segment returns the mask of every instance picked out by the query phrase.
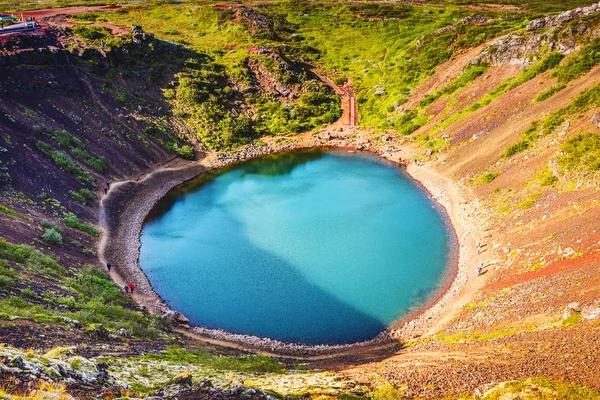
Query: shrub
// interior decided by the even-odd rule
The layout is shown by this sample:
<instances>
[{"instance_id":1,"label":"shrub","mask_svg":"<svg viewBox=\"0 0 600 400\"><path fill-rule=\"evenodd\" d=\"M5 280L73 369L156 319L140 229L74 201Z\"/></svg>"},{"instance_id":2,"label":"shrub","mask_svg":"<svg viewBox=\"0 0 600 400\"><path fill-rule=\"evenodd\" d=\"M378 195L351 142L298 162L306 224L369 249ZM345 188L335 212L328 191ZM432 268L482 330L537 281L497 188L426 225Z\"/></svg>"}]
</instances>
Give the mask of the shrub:
<instances>
[{"instance_id":1,"label":"shrub","mask_svg":"<svg viewBox=\"0 0 600 400\"><path fill-rule=\"evenodd\" d=\"M46 230L42 237L44 241L50 244L58 246L62 246L63 243L62 236L59 231L53 228L49 228L51 229L46 229Z\"/></svg>"},{"instance_id":2,"label":"shrub","mask_svg":"<svg viewBox=\"0 0 600 400\"><path fill-rule=\"evenodd\" d=\"M541 93L535 98L535 102L541 102L546 100L562 90L567 86L563 84L560 85L556 85L551 87L545 91Z\"/></svg>"},{"instance_id":3,"label":"shrub","mask_svg":"<svg viewBox=\"0 0 600 400\"><path fill-rule=\"evenodd\" d=\"M558 158L559 165L566 170L573 170L578 169L592 171L596 171L600 170L600 134L594 133L585 133L569 138L560 150L561 155Z\"/></svg>"},{"instance_id":4,"label":"shrub","mask_svg":"<svg viewBox=\"0 0 600 400\"><path fill-rule=\"evenodd\" d=\"M0 288L5 289L10 289L14 287L14 283L17 277L17 275L14 270L6 260L0 260Z\"/></svg>"},{"instance_id":5,"label":"shrub","mask_svg":"<svg viewBox=\"0 0 600 400\"><path fill-rule=\"evenodd\" d=\"M483 184L489 183L496 179L501 173L499 172L486 172L478 177L475 182L480 185Z\"/></svg>"},{"instance_id":6,"label":"shrub","mask_svg":"<svg viewBox=\"0 0 600 400\"><path fill-rule=\"evenodd\" d=\"M19 213L18 213L11 209L3 205L0 205L0 212L17 217L21 219L27 220L31 220L31 219Z\"/></svg>"},{"instance_id":7,"label":"shrub","mask_svg":"<svg viewBox=\"0 0 600 400\"><path fill-rule=\"evenodd\" d=\"M527 140L523 140L521 141L516 143L509 147L506 151L503 156L505 158L509 158L513 156L518 153L522 152L526 150L530 147L530 142Z\"/></svg>"},{"instance_id":8,"label":"shrub","mask_svg":"<svg viewBox=\"0 0 600 400\"><path fill-rule=\"evenodd\" d=\"M62 219L62 222L69 227L89 234L93 236L98 236L98 232L96 228L91 225L84 223L80 222L76 216L71 214L66 217Z\"/></svg>"},{"instance_id":9,"label":"shrub","mask_svg":"<svg viewBox=\"0 0 600 400\"><path fill-rule=\"evenodd\" d=\"M95 41L103 39L109 35L109 33L107 29L103 27L83 25L77 25L72 28L72 30L74 33L84 39L91 41Z\"/></svg>"},{"instance_id":10,"label":"shrub","mask_svg":"<svg viewBox=\"0 0 600 400\"><path fill-rule=\"evenodd\" d=\"M89 200L94 200L95 196L89 189L80 189L79 191L75 191L71 190L69 192L70 196L76 201L83 204L87 204Z\"/></svg>"},{"instance_id":11,"label":"shrub","mask_svg":"<svg viewBox=\"0 0 600 400\"><path fill-rule=\"evenodd\" d=\"M11 277L3 275L0 275L0 289L10 289L14 287L14 279L11 278Z\"/></svg>"},{"instance_id":12,"label":"shrub","mask_svg":"<svg viewBox=\"0 0 600 400\"><path fill-rule=\"evenodd\" d=\"M567 83L578 78L582 75L586 73L600 61L600 39L595 39L584 47L576 54L567 60L557 69L553 75L554 77L558 78L558 82L562 84Z\"/></svg>"},{"instance_id":13,"label":"shrub","mask_svg":"<svg viewBox=\"0 0 600 400\"><path fill-rule=\"evenodd\" d=\"M40 223L41 226L48 229L54 229L60 233L62 233L63 229L53 222L45 220L42 220Z\"/></svg>"},{"instance_id":14,"label":"shrub","mask_svg":"<svg viewBox=\"0 0 600 400\"><path fill-rule=\"evenodd\" d=\"M79 139L72 135L66 130L57 130L50 132L50 136L57 145L63 148L70 149L75 148L84 149L84 144Z\"/></svg>"},{"instance_id":15,"label":"shrub","mask_svg":"<svg viewBox=\"0 0 600 400\"><path fill-rule=\"evenodd\" d=\"M107 165L103 156L97 158L91 155L87 151L77 148L70 150L74 157L85 165L91 168L96 172L100 173L106 171Z\"/></svg>"},{"instance_id":16,"label":"shrub","mask_svg":"<svg viewBox=\"0 0 600 400\"><path fill-rule=\"evenodd\" d=\"M84 255L91 257L95 257L97 253L93 250L87 248L82 251Z\"/></svg>"},{"instance_id":17,"label":"shrub","mask_svg":"<svg viewBox=\"0 0 600 400\"><path fill-rule=\"evenodd\" d=\"M66 172L71 173L76 176L78 181L85 182L95 185L94 179L92 177L89 172L83 170L67 155L61 151L53 150L50 147L47 143L40 141L36 142L36 147L43 153L50 157L59 168Z\"/></svg>"},{"instance_id":18,"label":"shrub","mask_svg":"<svg viewBox=\"0 0 600 400\"><path fill-rule=\"evenodd\" d=\"M185 144L187 145L180 145L182 146L176 145L175 144L174 149L177 155L182 158L191 160L195 159L195 152L192 146Z\"/></svg>"}]
</instances>

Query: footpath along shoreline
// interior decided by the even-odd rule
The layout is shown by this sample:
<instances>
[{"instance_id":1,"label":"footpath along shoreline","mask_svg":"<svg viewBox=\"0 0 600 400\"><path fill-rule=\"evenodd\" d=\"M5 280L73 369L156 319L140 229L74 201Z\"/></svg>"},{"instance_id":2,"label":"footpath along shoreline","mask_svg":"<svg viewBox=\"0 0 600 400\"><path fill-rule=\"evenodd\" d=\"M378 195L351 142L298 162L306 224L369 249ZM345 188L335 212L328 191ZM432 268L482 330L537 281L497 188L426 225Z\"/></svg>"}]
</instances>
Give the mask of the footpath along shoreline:
<instances>
[{"instance_id":1,"label":"footpath along shoreline","mask_svg":"<svg viewBox=\"0 0 600 400\"><path fill-rule=\"evenodd\" d=\"M465 304L476 288L472 281L470 265L474 263L473 255L469 248L473 246L478 224L470 224L463 211L465 201L450 179L443 177L426 166L417 166L408 162L411 150L388 143L374 142L367 138L366 133L351 129L352 135L337 135L326 131L324 135L305 134L284 143L266 137L264 146L248 146L235 153L210 153L199 162L178 162L173 166L163 166L136 181L132 180L114 183L101 201L100 222L104 231L99 246L99 256L102 263L110 262L115 266L111 272L111 277L120 287L132 281L136 288L133 299L152 313L166 316L179 325L175 331L208 343L281 357L305 359L316 359L353 354L392 347L400 342L432 332L449 319L452 311ZM449 269L448 277L440 290L428 303L401 320L393 327L368 341L342 345L311 345L291 343L194 326L188 327L188 321L183 315L170 309L155 291L144 272L139 266L140 236L145 219L155 205L169 190L207 171L232 165L250 159L276 153L314 148L327 148L354 151L366 150L384 159L399 165L408 165L407 171L412 178L418 181L445 210L449 221L456 233L458 243L458 253Z\"/></svg>"}]
</instances>

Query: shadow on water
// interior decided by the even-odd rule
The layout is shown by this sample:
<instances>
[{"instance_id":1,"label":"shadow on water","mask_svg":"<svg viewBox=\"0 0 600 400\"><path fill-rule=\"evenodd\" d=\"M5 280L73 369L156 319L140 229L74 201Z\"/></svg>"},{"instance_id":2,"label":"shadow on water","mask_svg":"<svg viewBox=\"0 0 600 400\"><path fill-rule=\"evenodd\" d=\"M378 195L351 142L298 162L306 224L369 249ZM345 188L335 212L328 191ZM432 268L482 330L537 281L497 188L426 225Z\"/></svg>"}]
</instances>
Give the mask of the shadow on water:
<instances>
[{"instance_id":1,"label":"shadow on water","mask_svg":"<svg viewBox=\"0 0 600 400\"><path fill-rule=\"evenodd\" d=\"M215 179L219 176L236 169L242 169L241 176L248 175L282 176L291 174L294 169L311 161L321 158L328 151L324 149L306 149L304 150L267 155L262 157L239 164L232 165L207 172L170 190L153 208L146 218L146 223L152 221L168 212L174 205L188 194L196 192L199 188Z\"/></svg>"},{"instance_id":2,"label":"shadow on water","mask_svg":"<svg viewBox=\"0 0 600 400\"><path fill-rule=\"evenodd\" d=\"M152 223L146 227L142 240L141 264L156 266L145 269L157 292L174 309L182 312L196 325L290 342L313 344L335 344L350 343L370 339L386 329L386 324L360 311L306 280L294 265L267 251L256 246L245 237L240 223L232 217L219 218L219 226L211 227L211 232L192 232L194 240L213 246L209 255L184 245L179 249L177 241L165 243L164 237L159 231L164 230L164 226L155 230ZM220 248L217 238L225 231L236 245L236 249L227 251Z\"/></svg>"}]
</instances>

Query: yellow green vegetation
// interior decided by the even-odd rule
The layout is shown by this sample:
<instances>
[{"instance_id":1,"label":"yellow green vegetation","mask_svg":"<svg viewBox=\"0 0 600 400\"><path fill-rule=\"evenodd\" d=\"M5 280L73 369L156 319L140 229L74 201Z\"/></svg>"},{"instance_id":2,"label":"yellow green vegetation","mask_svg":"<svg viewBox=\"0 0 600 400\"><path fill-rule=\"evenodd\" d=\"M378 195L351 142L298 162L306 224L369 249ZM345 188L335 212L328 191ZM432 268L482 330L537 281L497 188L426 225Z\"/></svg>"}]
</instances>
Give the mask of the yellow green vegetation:
<instances>
[{"instance_id":1,"label":"yellow green vegetation","mask_svg":"<svg viewBox=\"0 0 600 400\"><path fill-rule=\"evenodd\" d=\"M590 388L573 384L561 382L539 377L529 378L529 379L504 382L485 392L482 398L484 400L497 400L511 398L523 398L541 400L556 400L560 399L581 400L596 400L600 399L600 393ZM470 399L474 397L466 397Z\"/></svg>"},{"instance_id":2,"label":"yellow green vegetation","mask_svg":"<svg viewBox=\"0 0 600 400\"><path fill-rule=\"evenodd\" d=\"M4 213L8 215L14 216L18 218L30 221L34 221L32 219L25 216L3 205L0 205L0 212Z\"/></svg>"},{"instance_id":3,"label":"yellow green vegetation","mask_svg":"<svg viewBox=\"0 0 600 400\"><path fill-rule=\"evenodd\" d=\"M596 133L586 133L577 135L568 139L566 143L561 147L558 159L559 165L564 169L568 171L573 170L596 171L600 170L600 135Z\"/></svg>"},{"instance_id":4,"label":"yellow green vegetation","mask_svg":"<svg viewBox=\"0 0 600 400\"><path fill-rule=\"evenodd\" d=\"M93 330L100 323L113 330L124 329L134 336L154 338L165 337L169 327L168 323L159 318L143 314L134 310L133 304L130 298L123 295L118 287L112 283L104 273L92 266L73 271L65 268L54 259L28 245L13 245L0 237L0 287L3 291L3 295L0 299L0 319L26 319L41 323L47 322L77 327L82 326ZM46 282L45 287L34 290L39 287L41 280Z\"/></svg>"},{"instance_id":5,"label":"yellow green vegetation","mask_svg":"<svg viewBox=\"0 0 600 400\"><path fill-rule=\"evenodd\" d=\"M520 141L510 146L504 154L504 158L509 158L533 146L533 143L543 137L554 133L558 127L565 123L567 117L574 115L581 115L592 108L600 106L600 86L596 86L579 94L568 106L552 113L540 121L535 122L524 132ZM581 147L578 151L579 156L589 152L589 156L593 158L594 151L594 143L593 134L587 135L580 135L578 139L573 140L567 147L568 150L575 150L575 142L581 142ZM572 159L568 159L565 163L563 167L569 169L580 166ZM593 160L591 164L587 163L587 167L592 168ZM590 158L587 158L588 162L590 162Z\"/></svg>"}]
</instances>

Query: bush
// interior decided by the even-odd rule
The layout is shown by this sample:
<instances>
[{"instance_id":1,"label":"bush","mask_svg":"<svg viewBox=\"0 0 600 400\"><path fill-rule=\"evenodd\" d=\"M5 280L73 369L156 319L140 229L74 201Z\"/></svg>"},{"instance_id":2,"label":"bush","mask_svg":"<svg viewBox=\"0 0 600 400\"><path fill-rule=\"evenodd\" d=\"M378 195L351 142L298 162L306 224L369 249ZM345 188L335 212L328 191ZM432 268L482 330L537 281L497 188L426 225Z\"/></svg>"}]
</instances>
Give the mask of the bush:
<instances>
[{"instance_id":1,"label":"bush","mask_svg":"<svg viewBox=\"0 0 600 400\"><path fill-rule=\"evenodd\" d=\"M93 193L88 189L80 189L79 191L75 191L71 190L69 192L70 196L76 201L83 204L87 204L89 201L94 199L95 197L94 193Z\"/></svg>"},{"instance_id":2,"label":"bush","mask_svg":"<svg viewBox=\"0 0 600 400\"><path fill-rule=\"evenodd\" d=\"M78 148L75 148L70 151L76 159L92 169L96 172L100 173L106 171L107 165L104 157L100 157L96 158L91 155L86 151Z\"/></svg>"},{"instance_id":3,"label":"bush","mask_svg":"<svg viewBox=\"0 0 600 400\"><path fill-rule=\"evenodd\" d=\"M46 230L42 237L44 241L50 244L58 246L62 246L63 243L62 236L59 231L53 228L49 228L51 229L46 229Z\"/></svg>"},{"instance_id":4,"label":"bush","mask_svg":"<svg viewBox=\"0 0 600 400\"><path fill-rule=\"evenodd\" d=\"M175 145L173 148L177 155L182 158L191 160L195 159L195 152L192 146L185 144L187 145Z\"/></svg>"},{"instance_id":5,"label":"bush","mask_svg":"<svg viewBox=\"0 0 600 400\"><path fill-rule=\"evenodd\" d=\"M86 248L81 252L85 255L91 257L95 257L97 253L94 250Z\"/></svg>"},{"instance_id":6,"label":"bush","mask_svg":"<svg viewBox=\"0 0 600 400\"><path fill-rule=\"evenodd\" d=\"M62 219L62 222L69 227L89 234L93 236L98 236L98 232L96 228L91 225L84 223L80 222L76 216L71 214L66 217Z\"/></svg>"},{"instance_id":7,"label":"bush","mask_svg":"<svg viewBox=\"0 0 600 400\"><path fill-rule=\"evenodd\" d=\"M0 212L17 217L21 219L27 220L31 220L31 219L19 213L18 213L11 209L3 205L0 205Z\"/></svg>"},{"instance_id":8,"label":"bush","mask_svg":"<svg viewBox=\"0 0 600 400\"><path fill-rule=\"evenodd\" d=\"M505 158L509 158L513 156L518 153L522 152L526 150L530 147L530 143L526 140L522 140L522 141L516 143L509 147L506 151L503 156Z\"/></svg>"},{"instance_id":9,"label":"bush","mask_svg":"<svg viewBox=\"0 0 600 400\"><path fill-rule=\"evenodd\" d=\"M10 289L14 287L14 279L11 278L11 277L3 275L0 275L0 289Z\"/></svg>"},{"instance_id":10,"label":"bush","mask_svg":"<svg viewBox=\"0 0 600 400\"><path fill-rule=\"evenodd\" d=\"M482 184L490 183L498 177L501 173L499 172L488 172L481 175L476 179L476 183L481 185Z\"/></svg>"},{"instance_id":11,"label":"bush","mask_svg":"<svg viewBox=\"0 0 600 400\"><path fill-rule=\"evenodd\" d=\"M60 233L62 233L63 229L53 222L45 220L43 220L40 222L40 226L41 226L48 229L54 229Z\"/></svg>"},{"instance_id":12,"label":"bush","mask_svg":"<svg viewBox=\"0 0 600 400\"><path fill-rule=\"evenodd\" d=\"M596 39L582 48L578 53L571 57L562 65L556 70L553 76L557 78L559 83L564 84L576 79L590 70L600 61L600 39Z\"/></svg>"},{"instance_id":13,"label":"bush","mask_svg":"<svg viewBox=\"0 0 600 400\"><path fill-rule=\"evenodd\" d=\"M72 32L84 39L91 41L97 41L106 38L109 34L108 30L103 27L83 25L77 25L72 28Z\"/></svg>"},{"instance_id":14,"label":"bush","mask_svg":"<svg viewBox=\"0 0 600 400\"><path fill-rule=\"evenodd\" d=\"M559 85L557 85L553 86L545 91L541 93L535 98L535 102L541 102L545 100L546 100L562 90L567 86L563 84Z\"/></svg>"},{"instance_id":15,"label":"bush","mask_svg":"<svg viewBox=\"0 0 600 400\"><path fill-rule=\"evenodd\" d=\"M566 143L561 147L560 152L562 155L558 157L559 165L566 170L574 170L578 169L590 171L596 171L600 170L600 134L594 133L585 133L574 136L568 139Z\"/></svg>"}]
</instances>

